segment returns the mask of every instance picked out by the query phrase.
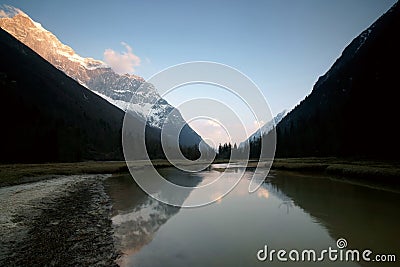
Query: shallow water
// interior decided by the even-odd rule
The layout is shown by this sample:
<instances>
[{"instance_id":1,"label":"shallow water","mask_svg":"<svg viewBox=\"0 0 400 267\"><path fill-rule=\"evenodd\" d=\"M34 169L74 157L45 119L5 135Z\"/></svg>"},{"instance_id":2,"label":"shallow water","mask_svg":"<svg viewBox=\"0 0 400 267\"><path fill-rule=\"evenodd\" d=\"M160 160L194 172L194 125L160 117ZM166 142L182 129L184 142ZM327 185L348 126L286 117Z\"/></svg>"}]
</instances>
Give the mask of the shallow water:
<instances>
[{"instance_id":1,"label":"shallow water","mask_svg":"<svg viewBox=\"0 0 400 267\"><path fill-rule=\"evenodd\" d=\"M178 208L163 204L146 195L135 183L130 176L113 176L106 181L106 187L113 202L113 221L117 246L125 254L118 263L123 266L287 266L321 266L322 262L294 261L280 262L275 255L272 264L270 260L262 261L257 260L257 252L267 244L269 250L285 249L288 253L294 249L300 250L311 249L316 251L318 257L321 251L330 247L337 249L336 240L344 237L347 242L347 248L360 250L369 249L375 254L395 254L400 257L400 231L398 227L400 194L388 192L323 178L313 177L285 172L272 172L269 176L269 182L264 184L254 193L248 194L249 177L253 174L247 171L243 178L233 191L216 203L197 208ZM190 175L171 169L162 169L162 174L170 179L194 185L210 183L220 174L215 171L206 171ZM323 263L329 266L381 266L376 262L366 262L362 260L358 262L331 261L326 254ZM189 194L184 201L190 202L194 194ZM397 263L385 263L384 266L397 266Z\"/></svg>"}]
</instances>

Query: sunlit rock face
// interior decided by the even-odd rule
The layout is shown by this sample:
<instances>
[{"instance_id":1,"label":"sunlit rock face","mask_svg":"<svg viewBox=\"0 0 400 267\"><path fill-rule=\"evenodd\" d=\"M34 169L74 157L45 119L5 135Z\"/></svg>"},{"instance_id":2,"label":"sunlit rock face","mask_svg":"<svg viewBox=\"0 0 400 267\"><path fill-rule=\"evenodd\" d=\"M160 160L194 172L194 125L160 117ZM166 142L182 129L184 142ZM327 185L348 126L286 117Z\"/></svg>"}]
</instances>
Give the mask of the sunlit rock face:
<instances>
[{"instance_id":1,"label":"sunlit rock face","mask_svg":"<svg viewBox=\"0 0 400 267\"><path fill-rule=\"evenodd\" d=\"M90 58L85 58L79 55L70 47L62 43L54 34L42 27L42 25L32 20L28 15L17 9L3 11L3 15L9 13L7 17L0 17L0 27L33 50L53 65L86 87L121 109L125 111L129 108L130 112L145 121L149 125L154 127L161 128L170 111L176 110L174 117L177 125L186 124L180 113L166 101L162 99L153 85L145 83L144 78L130 74L119 75L103 61ZM187 137L183 145L191 145L198 144L202 138L189 127L185 127L182 134Z\"/></svg>"}]
</instances>

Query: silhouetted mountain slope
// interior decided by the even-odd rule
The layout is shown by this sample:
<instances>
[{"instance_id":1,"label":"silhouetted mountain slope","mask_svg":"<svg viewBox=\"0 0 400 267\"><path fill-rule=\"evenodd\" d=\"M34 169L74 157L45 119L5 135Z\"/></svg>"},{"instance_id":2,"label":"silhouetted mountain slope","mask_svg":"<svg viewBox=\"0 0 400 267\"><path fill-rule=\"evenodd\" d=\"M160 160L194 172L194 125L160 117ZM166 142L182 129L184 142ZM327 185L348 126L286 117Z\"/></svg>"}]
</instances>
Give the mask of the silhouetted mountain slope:
<instances>
[{"instance_id":1,"label":"silhouetted mountain slope","mask_svg":"<svg viewBox=\"0 0 400 267\"><path fill-rule=\"evenodd\" d=\"M392 8L349 44L327 73L318 79L311 93L277 125L277 156L355 156L379 158L399 158L400 142L400 131L398 125L398 91L400 87L398 64L400 60L399 52L400 42L397 36L400 31L400 9L397 2Z\"/></svg>"},{"instance_id":2,"label":"silhouetted mountain slope","mask_svg":"<svg viewBox=\"0 0 400 267\"><path fill-rule=\"evenodd\" d=\"M123 159L121 144L121 129L124 112L70 78L6 32L0 28L0 94L2 103L0 112L1 120L1 151L0 162L44 162L59 161L100 160Z\"/></svg>"},{"instance_id":3,"label":"silhouetted mountain slope","mask_svg":"<svg viewBox=\"0 0 400 267\"><path fill-rule=\"evenodd\" d=\"M41 24L34 21L26 14L17 8L9 7L4 10L0 8L0 12L3 16L0 15L0 27L33 50L53 65L81 84L94 92L124 111L128 109L131 114L145 121L150 126L161 129L168 115L173 112L173 116L168 118L173 120L173 124L177 127L186 124L181 131L180 145L189 146L198 145L202 139L189 125L187 125L179 111L172 106L165 100L161 98L156 88L152 85L148 83L141 77L135 75L127 74L121 75L116 73L104 62L91 58L85 58L80 56L70 47L64 44L52 33L44 28Z\"/></svg>"}]
</instances>

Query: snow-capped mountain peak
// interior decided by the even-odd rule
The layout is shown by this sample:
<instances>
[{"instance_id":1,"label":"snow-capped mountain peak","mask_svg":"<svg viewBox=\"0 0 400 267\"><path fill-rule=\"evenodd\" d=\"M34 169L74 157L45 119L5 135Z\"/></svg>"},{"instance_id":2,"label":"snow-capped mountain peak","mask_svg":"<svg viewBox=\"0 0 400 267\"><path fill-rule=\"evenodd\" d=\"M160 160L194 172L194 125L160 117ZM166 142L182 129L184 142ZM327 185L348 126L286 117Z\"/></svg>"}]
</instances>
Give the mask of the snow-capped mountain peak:
<instances>
[{"instance_id":1,"label":"snow-capped mountain peak","mask_svg":"<svg viewBox=\"0 0 400 267\"><path fill-rule=\"evenodd\" d=\"M146 83L143 78L132 74L126 74L120 75L113 71L107 64L102 61L91 58L86 58L79 55L70 47L62 43L54 34L47 30L39 23L34 21L26 14L19 9L8 6L0 8L0 27L33 50L53 65L84 86L94 92L121 109L125 111L127 108L139 117L146 121L150 126L161 128L169 113L176 108L160 97L156 89L153 85ZM187 145L199 144L201 138L188 126L186 135L191 136L192 143ZM180 113L175 111L175 120L177 120L178 125L185 122Z\"/></svg>"},{"instance_id":2,"label":"snow-capped mountain peak","mask_svg":"<svg viewBox=\"0 0 400 267\"><path fill-rule=\"evenodd\" d=\"M6 17L0 18L0 26L5 30L14 36L18 40L27 45L44 58L57 67L61 69L71 76L67 71L67 69L63 69L61 65L53 64L61 61L60 58L51 59L54 57L64 57L70 61L78 64L87 69L91 70L97 68L110 68L103 61L90 58L84 58L79 55L70 47L62 43L56 36L46 29L39 23L31 19L29 16L19 9L14 10L15 15L11 17ZM4 14L8 14L5 11Z\"/></svg>"},{"instance_id":3,"label":"snow-capped mountain peak","mask_svg":"<svg viewBox=\"0 0 400 267\"><path fill-rule=\"evenodd\" d=\"M241 143L240 146L241 147L245 146L246 142L255 139L259 138L260 136L268 133L286 116L287 112L287 110L283 110L283 111L279 113L270 121L266 123L259 129L251 135L249 136L247 140Z\"/></svg>"}]
</instances>

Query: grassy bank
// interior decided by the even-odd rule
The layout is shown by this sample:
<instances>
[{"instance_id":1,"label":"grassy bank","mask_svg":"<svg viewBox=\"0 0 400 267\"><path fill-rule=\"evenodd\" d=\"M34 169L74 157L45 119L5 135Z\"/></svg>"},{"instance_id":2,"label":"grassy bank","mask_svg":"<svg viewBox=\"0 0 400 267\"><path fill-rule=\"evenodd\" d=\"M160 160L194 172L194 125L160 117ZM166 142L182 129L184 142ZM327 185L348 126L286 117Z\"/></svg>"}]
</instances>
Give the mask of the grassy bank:
<instances>
[{"instance_id":1,"label":"grassy bank","mask_svg":"<svg viewBox=\"0 0 400 267\"><path fill-rule=\"evenodd\" d=\"M400 187L400 162L361 160L329 158L278 158L273 161L272 169L279 170L295 171L304 173L323 174L340 178L364 181L371 181L393 186ZM128 169L124 161L112 161L104 162L88 161L90 162L66 163L25 164L6 164L0 165L0 187L4 186L24 183L53 178L56 175L91 174L102 174L127 173ZM156 160L152 162L157 168L170 167L171 165L167 160ZM255 167L258 162L249 162L249 167ZM220 161L214 163L225 163L226 161ZM134 163L140 166L140 163Z\"/></svg>"},{"instance_id":2,"label":"grassy bank","mask_svg":"<svg viewBox=\"0 0 400 267\"><path fill-rule=\"evenodd\" d=\"M393 161L366 160L352 159L323 158L287 158L283 159L275 159L271 169L292 171L306 173L325 175L335 178L358 182L366 182L400 189L400 166L399 162Z\"/></svg>"},{"instance_id":3,"label":"grassy bank","mask_svg":"<svg viewBox=\"0 0 400 267\"><path fill-rule=\"evenodd\" d=\"M279 169L299 171L324 172L337 175L350 175L360 177L372 176L399 177L400 179L400 162L394 161L361 160L353 159L323 158L276 158L273 163L272 168L275 169Z\"/></svg>"},{"instance_id":4,"label":"grassy bank","mask_svg":"<svg viewBox=\"0 0 400 267\"><path fill-rule=\"evenodd\" d=\"M127 172L128 170L125 161L96 162L63 163L28 164L10 164L0 165L0 186L4 186L25 183L54 177L56 175L90 174L99 174L112 173Z\"/></svg>"}]
</instances>

